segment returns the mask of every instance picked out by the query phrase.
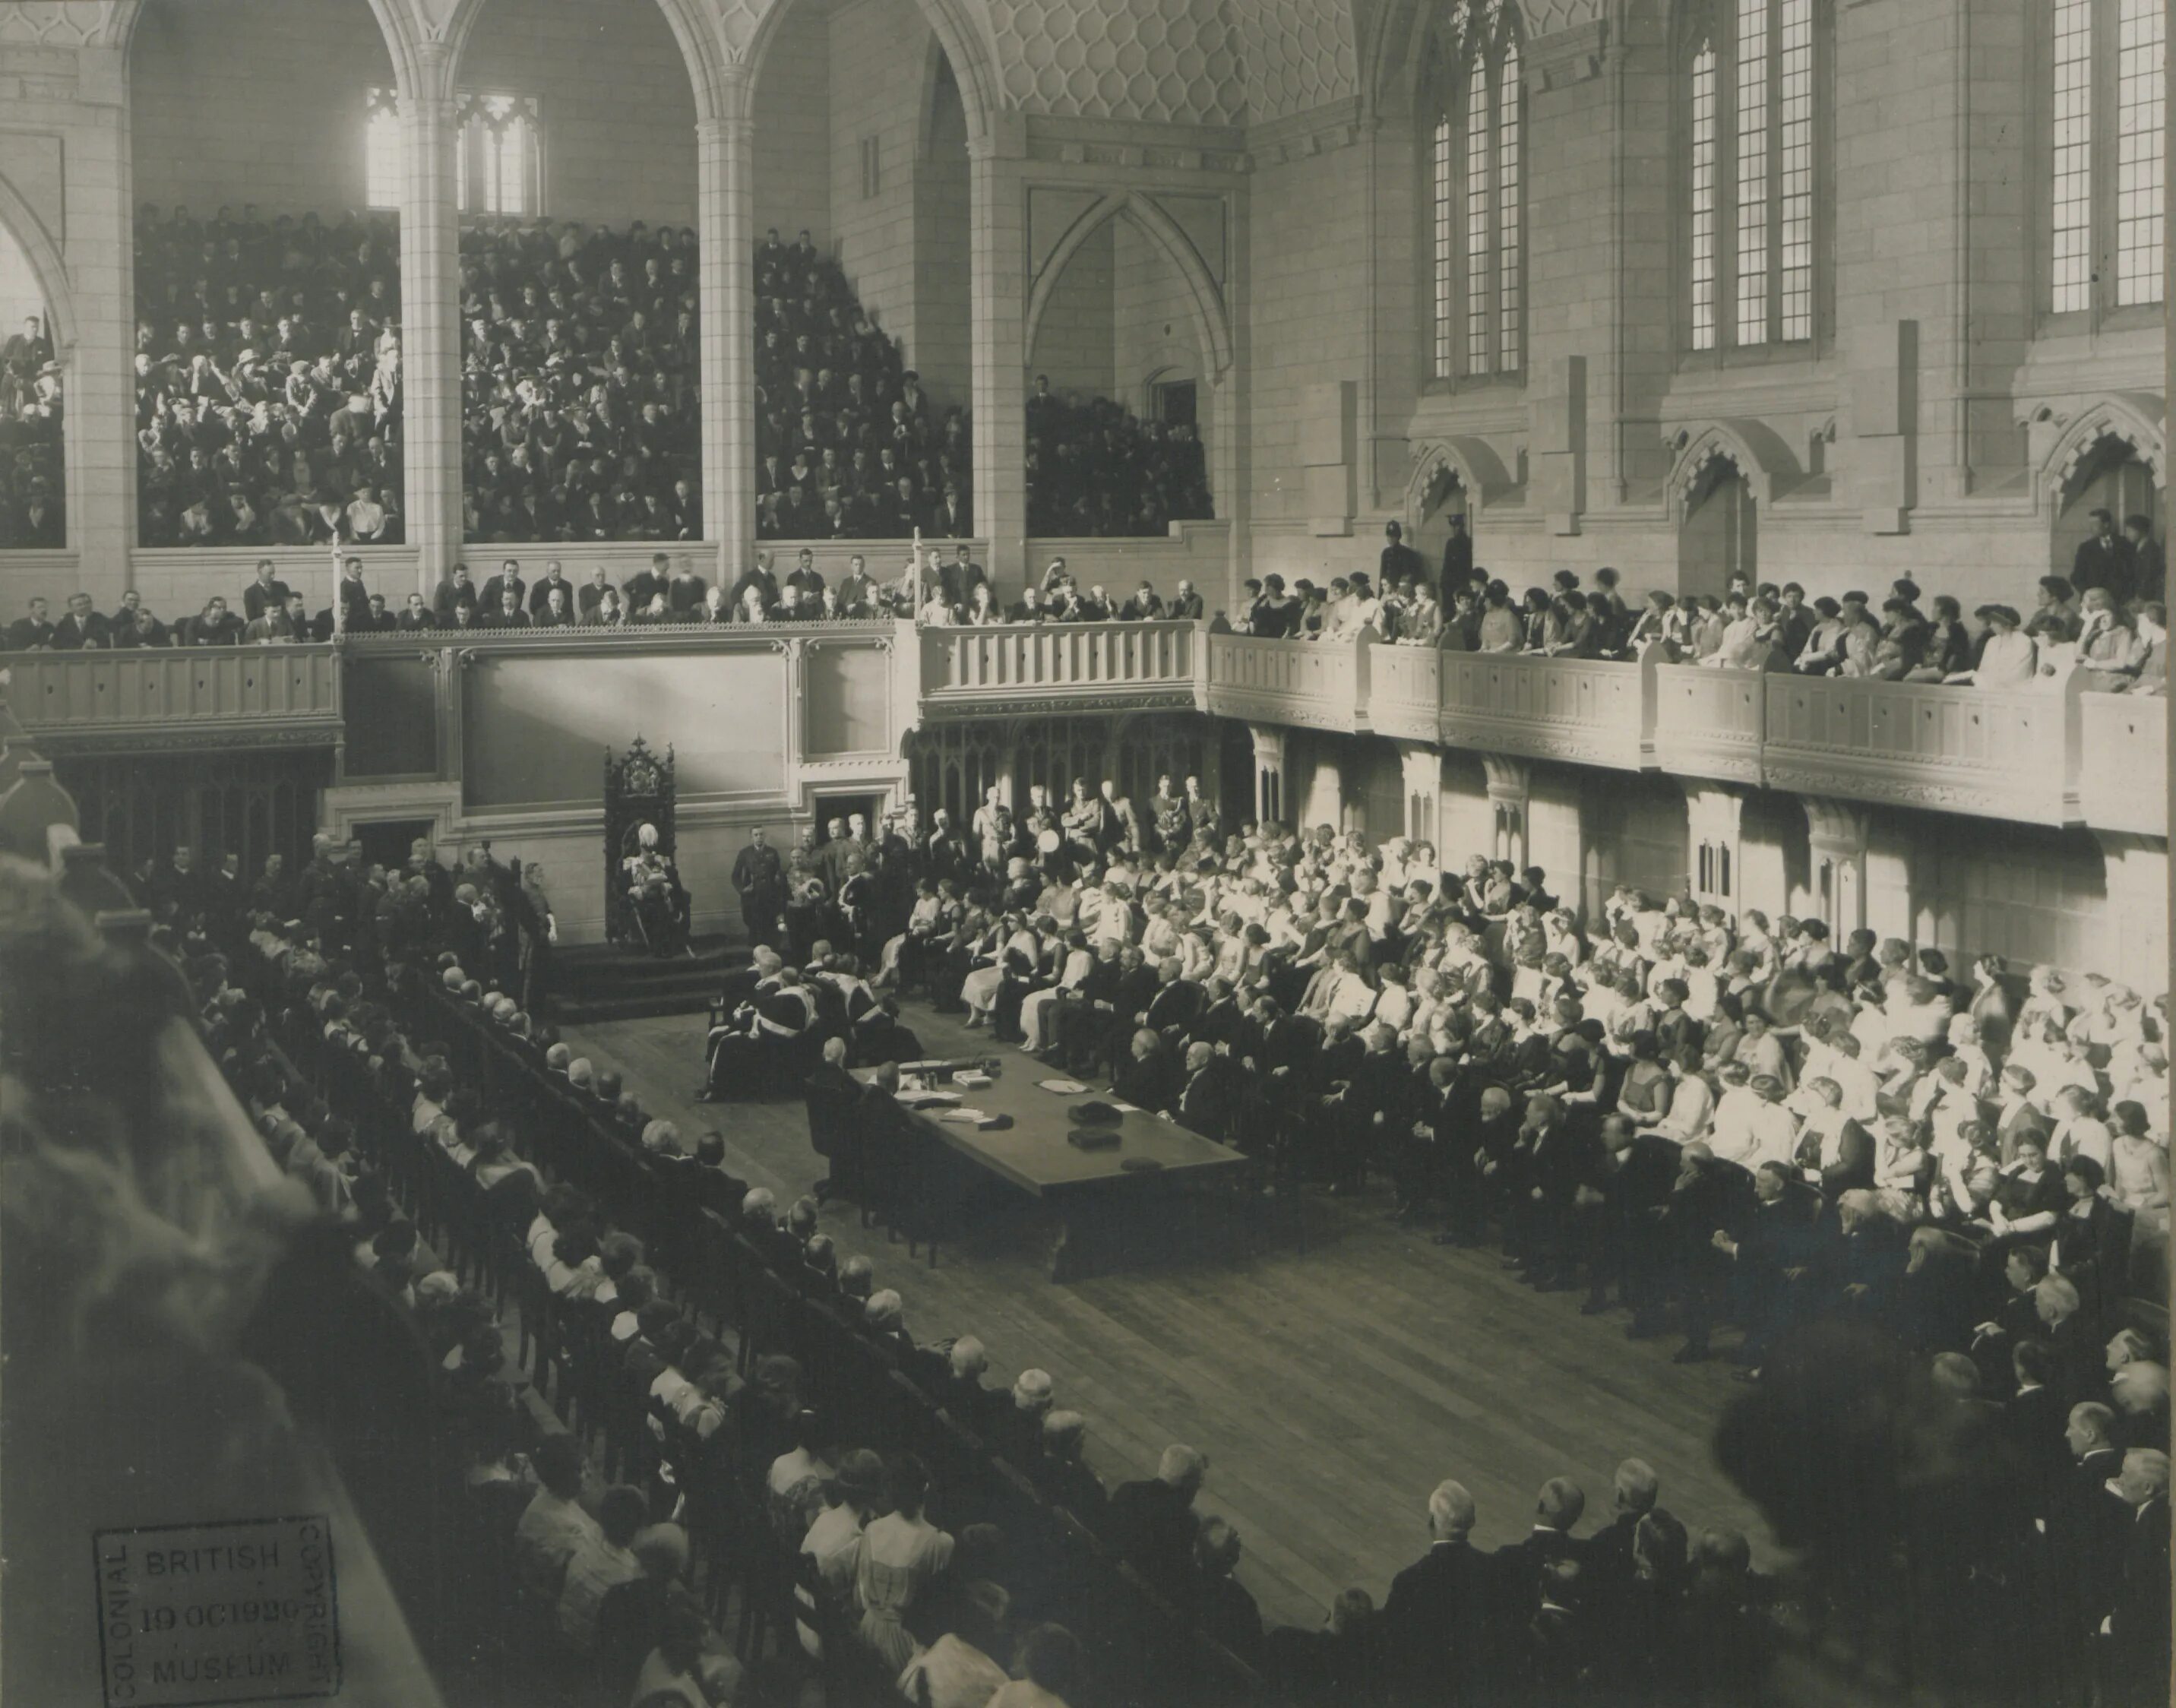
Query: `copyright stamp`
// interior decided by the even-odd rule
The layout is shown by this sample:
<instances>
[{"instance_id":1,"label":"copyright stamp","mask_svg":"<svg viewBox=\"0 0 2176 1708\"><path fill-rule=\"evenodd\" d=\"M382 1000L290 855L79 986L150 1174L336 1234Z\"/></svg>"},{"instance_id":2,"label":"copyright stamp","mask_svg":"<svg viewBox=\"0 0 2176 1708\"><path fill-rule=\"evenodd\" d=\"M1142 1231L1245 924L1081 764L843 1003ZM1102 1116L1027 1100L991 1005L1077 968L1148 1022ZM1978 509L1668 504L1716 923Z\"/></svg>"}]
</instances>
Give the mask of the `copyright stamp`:
<instances>
[{"instance_id":1,"label":"copyright stamp","mask_svg":"<svg viewBox=\"0 0 2176 1708\"><path fill-rule=\"evenodd\" d=\"M329 1521L319 1515L202 1525L97 1531L94 1537L106 1708L209 1708L213 1705L337 1694L340 1678L340 1639L332 1537Z\"/></svg>"}]
</instances>

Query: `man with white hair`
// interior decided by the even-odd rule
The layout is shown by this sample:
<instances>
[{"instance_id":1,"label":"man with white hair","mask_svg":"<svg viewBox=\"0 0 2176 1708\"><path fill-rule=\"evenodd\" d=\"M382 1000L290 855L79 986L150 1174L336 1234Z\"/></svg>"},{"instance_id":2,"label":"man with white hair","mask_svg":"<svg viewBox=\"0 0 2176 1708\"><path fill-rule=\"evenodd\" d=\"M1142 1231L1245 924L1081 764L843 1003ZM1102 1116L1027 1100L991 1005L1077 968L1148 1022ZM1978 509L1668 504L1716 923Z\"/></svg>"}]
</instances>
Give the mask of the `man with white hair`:
<instances>
[{"instance_id":1,"label":"man with white hair","mask_svg":"<svg viewBox=\"0 0 2176 1708\"><path fill-rule=\"evenodd\" d=\"M1493 1670L1486 1665L1501 1579L1490 1558L1473 1547L1470 1539L1477 1515L1475 1500L1464 1485L1447 1479L1431 1492L1426 1509L1430 1544L1428 1553L1395 1577L1381 1616L1390 1672L1413 1700L1438 1700L1448 1695L1485 1697Z\"/></svg>"},{"instance_id":2,"label":"man with white hair","mask_svg":"<svg viewBox=\"0 0 2176 1708\"><path fill-rule=\"evenodd\" d=\"M2102 1701L2110 1705L2166 1702L2171 1659L2170 1455L2157 1448L2135 1447L2126 1452L2113 1490L2129 1508L2129 1520L2119 1533L2106 1537L2105 1546L2121 1551L2120 1572L2113 1584L2112 1604L2099 1624L2096 1644Z\"/></svg>"},{"instance_id":3,"label":"man with white hair","mask_svg":"<svg viewBox=\"0 0 2176 1708\"><path fill-rule=\"evenodd\" d=\"M1188 1445L1176 1444L1164 1450L1156 1477L1123 1483L1112 1494L1107 1539L1119 1558L1133 1564L1145 1580L1176 1600L1183 1600L1193 1575L1198 1521L1192 1506L1205 1481L1209 1462L1206 1455Z\"/></svg>"}]
</instances>

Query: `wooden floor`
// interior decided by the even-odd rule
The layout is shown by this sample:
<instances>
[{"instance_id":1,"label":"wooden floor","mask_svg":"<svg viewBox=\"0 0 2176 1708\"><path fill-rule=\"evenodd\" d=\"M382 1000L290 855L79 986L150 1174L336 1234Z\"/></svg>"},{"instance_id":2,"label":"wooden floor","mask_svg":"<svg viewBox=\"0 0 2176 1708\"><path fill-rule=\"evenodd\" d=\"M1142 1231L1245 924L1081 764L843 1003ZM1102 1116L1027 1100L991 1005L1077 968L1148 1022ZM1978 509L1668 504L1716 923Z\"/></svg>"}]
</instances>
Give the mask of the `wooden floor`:
<instances>
[{"instance_id":1,"label":"wooden floor","mask_svg":"<svg viewBox=\"0 0 2176 1708\"><path fill-rule=\"evenodd\" d=\"M1608 1520L1613 1467L1628 1455L1646 1458L1661 1475L1663 1503L1693 1530L1715 1524L1744 1529L1764 1563L1777 1552L1760 1518L1714 1467L1707 1441L1720 1410L1739 1389L1722 1364L1677 1368L1667 1360L1678 1341L1628 1342L1622 1313L1580 1317L1577 1293L1537 1294L1501 1270L1496 1252L1443 1249L1390 1222L1386 1187L1356 1200L1309 1199L1308 1246L1228 1265L1178 1252L1160 1265L1059 1286L1044 1277L1042 1236L1024 1198L1021 1216L965 1252L947 1247L931 1271L840 1205L824 1221L843 1255L862 1251L905 1298L909 1328L922 1341L971 1331L989 1346L994 1380L1034 1364L1053 1373L1058 1402L1088 1417L1090 1464L1110 1483L1150 1474L1164 1445L1185 1440L1212 1461L1202 1506L1238 1526L1246 1549L1239 1574L1270 1623L1319 1624L1337 1591L1357 1585L1381 1600L1391 1576L1426 1548L1426 1495L1444 1477L1464 1482L1480 1507L1476 1542L1489 1547L1524 1535L1541 1482L1569 1475L1587 1493L1587 1531ZM688 1016L602 1023L567 1033L576 1053L620 1071L649 1110L677 1121L685 1137L715 1127L737 1172L791 1200L821 1175L799 1101L699 1105L704 1019ZM989 1050L987 1040L917 1008L906 1015L931 1053Z\"/></svg>"}]
</instances>

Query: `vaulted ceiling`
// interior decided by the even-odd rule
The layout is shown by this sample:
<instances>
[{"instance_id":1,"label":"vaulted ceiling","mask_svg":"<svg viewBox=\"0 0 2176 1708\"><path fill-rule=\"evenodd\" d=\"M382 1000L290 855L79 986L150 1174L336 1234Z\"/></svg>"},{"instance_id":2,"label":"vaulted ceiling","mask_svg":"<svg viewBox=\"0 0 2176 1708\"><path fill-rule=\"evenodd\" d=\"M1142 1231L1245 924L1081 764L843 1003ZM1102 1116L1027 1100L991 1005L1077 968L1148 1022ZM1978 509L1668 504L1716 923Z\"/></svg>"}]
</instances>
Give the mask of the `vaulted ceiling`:
<instances>
[{"instance_id":1,"label":"vaulted ceiling","mask_svg":"<svg viewBox=\"0 0 2176 1708\"><path fill-rule=\"evenodd\" d=\"M1030 114L1223 128L1267 123L1358 95L1377 31L1387 35L1382 48L1395 56L1422 0L913 0L937 30L962 79L989 105ZM0 42L68 48L124 41L141 0L0 0ZM724 69L748 61L790 0L660 0L688 51ZM458 37L482 0L367 0L384 19L400 19L411 43ZM1523 5L1533 35L1599 14L1606 0L1498 0Z\"/></svg>"}]
</instances>

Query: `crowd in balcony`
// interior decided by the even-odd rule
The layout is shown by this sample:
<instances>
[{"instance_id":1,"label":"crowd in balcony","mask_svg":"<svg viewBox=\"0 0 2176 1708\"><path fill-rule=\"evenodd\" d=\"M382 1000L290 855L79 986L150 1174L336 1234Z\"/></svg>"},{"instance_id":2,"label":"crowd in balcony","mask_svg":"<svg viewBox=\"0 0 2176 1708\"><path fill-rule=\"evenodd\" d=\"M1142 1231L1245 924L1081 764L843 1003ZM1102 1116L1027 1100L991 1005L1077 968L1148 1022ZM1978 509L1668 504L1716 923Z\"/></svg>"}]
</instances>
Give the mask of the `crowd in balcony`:
<instances>
[{"instance_id":1,"label":"crowd in balcony","mask_svg":"<svg viewBox=\"0 0 2176 1708\"><path fill-rule=\"evenodd\" d=\"M1140 421L1123 405L1103 396L1077 400L1052 391L1047 375L1038 375L1027 405L1027 503L1030 534L1047 537L1164 536L1174 520L1207 519L1215 515L1203 447L1192 425Z\"/></svg>"},{"instance_id":2,"label":"crowd in balcony","mask_svg":"<svg viewBox=\"0 0 2176 1708\"><path fill-rule=\"evenodd\" d=\"M755 253L758 536L766 539L957 539L972 532L971 428L966 411L935 404L900 350L861 303L836 259L819 250L806 229L789 245L774 227Z\"/></svg>"},{"instance_id":3,"label":"crowd in balcony","mask_svg":"<svg viewBox=\"0 0 2176 1708\"><path fill-rule=\"evenodd\" d=\"M1389 523L1378 576L1362 572L1331 578L1325 587L1274 574L1248 583L1240 630L1265 637L1352 641L1364 634L1399 645L1587 659L1633 658L1654 647L1663 661L1735 669L1779 669L1821 676L2003 688L2026 687L2073 662L2096 690L2166 694L2168 622L2165 556L2148 517L2093 511L2093 534L2078 546L2071 574L2042 577L2030 614L2003 603L1980 604L1968 617L1955 596L1925 596L1914 580L1899 578L1879 597L1860 589L1809 600L1802 584L1762 582L1734 572L1721 596L1651 591L1637 605L1625 596L1613 568L1596 569L1591 587L1569 568L1515 597L1508 584L1472 565L1470 538L1455 528L1439 591L1396 522Z\"/></svg>"},{"instance_id":4,"label":"crowd in balcony","mask_svg":"<svg viewBox=\"0 0 2176 1708\"><path fill-rule=\"evenodd\" d=\"M138 543L146 547L303 546L333 541L393 544L403 540L399 234L394 215L349 214L329 223L313 213L261 217L253 204L223 206L206 222L178 206L168 215L147 204L135 225Z\"/></svg>"},{"instance_id":5,"label":"crowd in balcony","mask_svg":"<svg viewBox=\"0 0 2176 1708\"><path fill-rule=\"evenodd\" d=\"M471 224L461 232L464 535L471 542L694 540L702 537L698 249L694 229L634 221L623 231L552 220Z\"/></svg>"},{"instance_id":6,"label":"crowd in balcony","mask_svg":"<svg viewBox=\"0 0 2176 1708\"><path fill-rule=\"evenodd\" d=\"M0 549L57 549L66 544L63 376L44 316L30 315L0 344Z\"/></svg>"}]
</instances>

